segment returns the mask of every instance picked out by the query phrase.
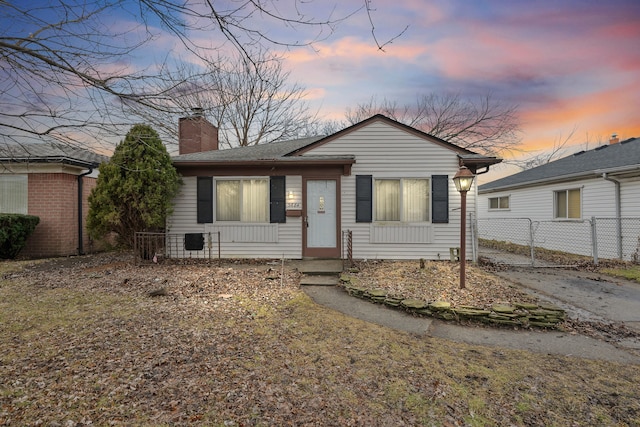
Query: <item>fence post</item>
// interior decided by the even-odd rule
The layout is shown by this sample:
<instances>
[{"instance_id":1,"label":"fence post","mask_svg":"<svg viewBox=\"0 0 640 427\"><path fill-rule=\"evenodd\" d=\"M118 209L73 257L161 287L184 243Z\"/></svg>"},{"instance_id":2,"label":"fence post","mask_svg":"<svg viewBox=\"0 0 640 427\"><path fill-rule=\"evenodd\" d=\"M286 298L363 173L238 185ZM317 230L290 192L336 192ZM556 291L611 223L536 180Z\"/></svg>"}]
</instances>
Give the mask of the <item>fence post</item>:
<instances>
[{"instance_id":1,"label":"fence post","mask_svg":"<svg viewBox=\"0 0 640 427\"><path fill-rule=\"evenodd\" d=\"M531 266L535 268L535 244L534 246L535 238L535 233L533 225L533 221L529 218L527 218L529 222L529 230L530 248Z\"/></svg>"},{"instance_id":2,"label":"fence post","mask_svg":"<svg viewBox=\"0 0 640 427\"><path fill-rule=\"evenodd\" d=\"M591 221L591 232L592 246L592 250L594 265L598 265L598 250L597 237L596 220L595 216L592 216Z\"/></svg>"}]
</instances>

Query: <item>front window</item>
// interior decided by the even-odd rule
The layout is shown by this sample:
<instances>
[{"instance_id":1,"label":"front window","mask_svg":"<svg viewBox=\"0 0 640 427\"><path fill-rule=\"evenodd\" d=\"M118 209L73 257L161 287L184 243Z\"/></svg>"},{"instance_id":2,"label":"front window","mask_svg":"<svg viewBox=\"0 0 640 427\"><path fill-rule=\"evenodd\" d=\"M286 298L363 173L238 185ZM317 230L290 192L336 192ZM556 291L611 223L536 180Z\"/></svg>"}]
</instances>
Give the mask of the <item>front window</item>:
<instances>
[{"instance_id":1,"label":"front window","mask_svg":"<svg viewBox=\"0 0 640 427\"><path fill-rule=\"evenodd\" d=\"M510 206L509 201L510 203L509 196L503 196L501 197L497 197L489 198L489 209L492 210L499 210L503 209L504 210L509 209Z\"/></svg>"},{"instance_id":2,"label":"front window","mask_svg":"<svg viewBox=\"0 0 640 427\"><path fill-rule=\"evenodd\" d=\"M429 221L429 179L408 179L377 179L374 186L375 198L374 213L376 221L388 221L421 222Z\"/></svg>"},{"instance_id":3,"label":"front window","mask_svg":"<svg viewBox=\"0 0 640 427\"><path fill-rule=\"evenodd\" d=\"M554 217L558 219L577 219L581 218L581 202L580 189L573 189L569 190L555 191L555 208Z\"/></svg>"},{"instance_id":4,"label":"front window","mask_svg":"<svg viewBox=\"0 0 640 427\"><path fill-rule=\"evenodd\" d=\"M269 222L269 184L267 179L244 179L242 180L220 180L216 181L216 221L265 222Z\"/></svg>"},{"instance_id":5,"label":"front window","mask_svg":"<svg viewBox=\"0 0 640 427\"><path fill-rule=\"evenodd\" d=\"M28 214L28 179L27 175L0 175L0 213L24 214Z\"/></svg>"}]
</instances>

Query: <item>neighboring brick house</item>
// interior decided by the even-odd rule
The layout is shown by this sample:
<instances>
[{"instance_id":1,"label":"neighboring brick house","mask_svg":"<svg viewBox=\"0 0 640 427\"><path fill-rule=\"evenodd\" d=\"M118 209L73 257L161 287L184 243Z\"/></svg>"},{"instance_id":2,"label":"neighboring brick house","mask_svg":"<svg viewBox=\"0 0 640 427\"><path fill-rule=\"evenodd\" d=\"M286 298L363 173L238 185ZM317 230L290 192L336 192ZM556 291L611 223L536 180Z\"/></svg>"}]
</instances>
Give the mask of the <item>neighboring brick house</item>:
<instances>
[{"instance_id":1,"label":"neighboring brick house","mask_svg":"<svg viewBox=\"0 0 640 427\"><path fill-rule=\"evenodd\" d=\"M19 257L35 257L64 256L82 254L92 249L92 245L85 227L88 208L88 197L91 191L95 187L99 164L109 158L87 150L62 144L33 142L26 144L0 143L0 213L18 213L38 216L40 221Z\"/></svg>"}]
</instances>

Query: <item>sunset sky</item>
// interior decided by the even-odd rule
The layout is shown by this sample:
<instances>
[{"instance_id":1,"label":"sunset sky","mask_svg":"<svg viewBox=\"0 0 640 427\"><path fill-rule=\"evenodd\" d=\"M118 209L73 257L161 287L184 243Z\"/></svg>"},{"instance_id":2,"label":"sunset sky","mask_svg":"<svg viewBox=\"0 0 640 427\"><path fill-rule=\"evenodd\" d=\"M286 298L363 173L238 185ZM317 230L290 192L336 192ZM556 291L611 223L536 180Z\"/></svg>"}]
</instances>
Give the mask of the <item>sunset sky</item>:
<instances>
[{"instance_id":1,"label":"sunset sky","mask_svg":"<svg viewBox=\"0 0 640 427\"><path fill-rule=\"evenodd\" d=\"M621 139L640 136L640 0L277 0L263 2L276 13L294 19L343 19L331 33L321 26L292 25L286 28L262 14L254 13L239 22L285 43L298 42L312 45L299 47L273 45L286 59L285 68L291 72L289 80L305 88L310 106L322 119L343 120L347 109L368 102L373 97L380 101L386 99L401 106L414 104L418 96L455 94L472 99L491 94L492 99L519 107L523 156L531 156L572 135L570 142L576 149L595 148L616 132ZM153 38L120 62L103 64L116 69L153 67L170 58L175 64L194 62L194 56L150 14L144 23L139 22L140 5L134 0L127 0L100 16L100 24L115 35L131 37L153 33ZM27 5L33 10L43 10L43 22L23 24L20 16L0 18L5 32L24 36L57 19L46 14L62 14L63 10L49 0L13 0L16 5ZM225 38L208 21L206 31L188 34L198 45L218 48ZM245 3L234 0L217 0L212 3L218 10L227 11ZM372 22L379 43L392 42L379 51L372 35ZM189 7L202 8L203 0L189 0ZM67 0L68 4L78 7L84 0ZM499 176L492 173L482 177L483 182ZM363 6L368 1L372 12L368 15ZM496 173L505 174L508 168L497 169ZM187 15L176 18L188 20Z\"/></svg>"},{"instance_id":2,"label":"sunset sky","mask_svg":"<svg viewBox=\"0 0 640 427\"><path fill-rule=\"evenodd\" d=\"M541 0L531 1L396 0L392 2L374 1L372 17L379 41L383 42L409 27L404 34L380 51L375 47L367 14L360 13L342 23L328 39L314 44L316 51L300 48L286 52L291 78L307 88L311 103L327 118L342 118L346 108L368 101L372 95L410 105L420 94L451 92L474 98L490 92L495 99L518 105L521 117L523 147L530 152L551 147L555 141L566 138L573 131L572 143L593 148L609 139L614 131L622 139L640 135L640 1ZM363 0L344 0L335 14L356 9Z\"/></svg>"}]
</instances>

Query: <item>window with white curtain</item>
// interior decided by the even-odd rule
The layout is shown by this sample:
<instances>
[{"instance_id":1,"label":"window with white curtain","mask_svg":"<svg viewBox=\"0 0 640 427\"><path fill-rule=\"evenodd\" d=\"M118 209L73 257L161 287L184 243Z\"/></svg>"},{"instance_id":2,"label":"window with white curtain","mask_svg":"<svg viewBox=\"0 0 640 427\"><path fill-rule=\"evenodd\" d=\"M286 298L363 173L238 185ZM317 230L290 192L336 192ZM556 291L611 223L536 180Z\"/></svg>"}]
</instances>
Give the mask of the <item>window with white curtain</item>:
<instances>
[{"instance_id":1,"label":"window with white curtain","mask_svg":"<svg viewBox=\"0 0 640 427\"><path fill-rule=\"evenodd\" d=\"M429 222L429 179L412 179L404 178L402 179L376 179L374 183L374 213L376 221Z\"/></svg>"},{"instance_id":2,"label":"window with white curtain","mask_svg":"<svg viewBox=\"0 0 640 427\"><path fill-rule=\"evenodd\" d=\"M266 179L244 179L240 180L216 180L216 221L265 222L269 222L269 181Z\"/></svg>"},{"instance_id":3,"label":"window with white curtain","mask_svg":"<svg viewBox=\"0 0 640 427\"><path fill-rule=\"evenodd\" d=\"M0 175L0 213L28 214L28 179L27 175Z\"/></svg>"}]
</instances>

